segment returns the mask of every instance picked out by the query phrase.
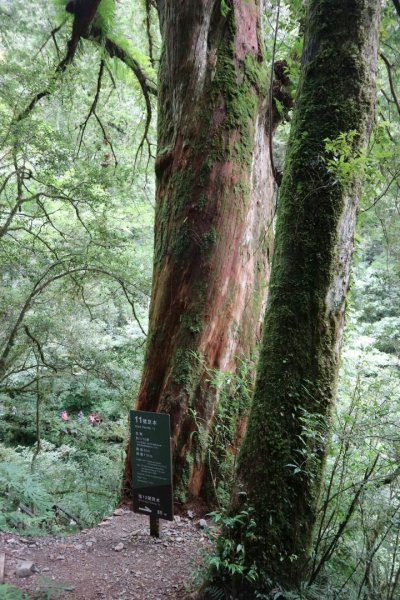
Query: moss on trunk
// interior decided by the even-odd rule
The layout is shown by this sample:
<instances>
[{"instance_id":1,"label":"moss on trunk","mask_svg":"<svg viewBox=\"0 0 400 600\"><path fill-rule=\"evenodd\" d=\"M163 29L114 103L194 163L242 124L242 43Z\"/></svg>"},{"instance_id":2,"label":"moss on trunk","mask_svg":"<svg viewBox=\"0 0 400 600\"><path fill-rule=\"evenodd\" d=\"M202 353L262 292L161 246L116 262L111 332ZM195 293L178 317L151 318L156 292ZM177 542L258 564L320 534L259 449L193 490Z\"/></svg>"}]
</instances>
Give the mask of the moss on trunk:
<instances>
[{"instance_id":1,"label":"moss on trunk","mask_svg":"<svg viewBox=\"0 0 400 600\"><path fill-rule=\"evenodd\" d=\"M272 251L272 235L269 226L272 219L274 186L269 157L268 120L266 104L268 67L265 63L259 33L260 20L258 0L232 0L228 13L222 14L220 2L187 2L162 4L160 17L163 46L160 70L156 208L154 274L150 314L150 333L137 407L143 410L166 411L171 415L175 488L179 499L200 494L205 470L208 436L214 418L220 390L209 383L210 371L235 372L237 357L251 355L259 335L266 294L265 280L269 278L269 255ZM125 474L125 489L129 488L130 466L128 457Z\"/></svg>"},{"instance_id":2,"label":"moss on trunk","mask_svg":"<svg viewBox=\"0 0 400 600\"><path fill-rule=\"evenodd\" d=\"M270 288L254 400L239 465L239 477L247 498L246 503L255 509L258 537L247 550L249 564L254 563L263 579L287 586L297 586L306 575L321 486L332 408L334 404L345 300L348 284L353 232L362 176L359 168L352 168L352 162L367 145L373 117L375 97L375 77L379 12L379 3L374 0L312 0L309 5L302 62L302 70L280 196ZM326 143L327 138L334 141L347 140L346 173L336 170Z\"/></svg>"}]
</instances>

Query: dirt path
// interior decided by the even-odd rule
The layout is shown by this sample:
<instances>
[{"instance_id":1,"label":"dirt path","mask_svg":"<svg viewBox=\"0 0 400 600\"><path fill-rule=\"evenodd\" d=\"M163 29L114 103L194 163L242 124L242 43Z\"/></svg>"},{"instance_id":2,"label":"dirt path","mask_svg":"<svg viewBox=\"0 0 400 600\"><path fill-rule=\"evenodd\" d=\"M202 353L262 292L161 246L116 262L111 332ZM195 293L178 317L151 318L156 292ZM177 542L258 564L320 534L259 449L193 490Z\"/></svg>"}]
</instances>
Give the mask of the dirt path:
<instances>
[{"instance_id":1,"label":"dirt path","mask_svg":"<svg viewBox=\"0 0 400 600\"><path fill-rule=\"evenodd\" d=\"M47 589L49 594L40 597L79 600L156 600L175 599L184 600L188 598L194 575L201 562L201 554L209 545L208 539L199 525L199 519L176 517L174 522L162 521L162 538L156 539L149 537L148 518L123 509L117 509L113 516L109 517L95 528L62 538L48 537L26 539L14 534L0 533L0 552L5 552L5 583L13 584L33 597L41 590ZM16 572L23 561L31 561L36 571L26 577L19 577ZM49 588L55 590L52 595Z\"/></svg>"}]
</instances>

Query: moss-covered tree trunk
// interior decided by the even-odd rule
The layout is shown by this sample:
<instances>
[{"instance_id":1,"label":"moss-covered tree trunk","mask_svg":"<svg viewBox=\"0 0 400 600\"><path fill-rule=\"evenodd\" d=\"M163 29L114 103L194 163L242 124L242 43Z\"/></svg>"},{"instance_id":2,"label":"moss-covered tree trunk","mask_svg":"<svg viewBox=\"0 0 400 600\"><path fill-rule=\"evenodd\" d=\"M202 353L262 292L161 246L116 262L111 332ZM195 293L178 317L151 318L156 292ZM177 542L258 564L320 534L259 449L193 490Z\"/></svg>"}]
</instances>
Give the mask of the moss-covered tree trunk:
<instances>
[{"instance_id":1,"label":"moss-covered tree trunk","mask_svg":"<svg viewBox=\"0 0 400 600\"><path fill-rule=\"evenodd\" d=\"M376 0L311 0L308 7L301 74L279 202L272 269L263 338L253 404L239 462L239 479L257 521L257 538L247 548L249 564L254 561L260 573L285 586L296 586L306 575L327 449L332 408L335 398L346 294L348 287L354 228L362 178L361 154L367 146L374 112L376 63L380 5Z\"/></svg>"},{"instance_id":2,"label":"moss-covered tree trunk","mask_svg":"<svg viewBox=\"0 0 400 600\"><path fill-rule=\"evenodd\" d=\"M269 256L272 250L272 200L274 186L269 155L267 90L268 68L264 61L259 29L260 19L258 0L202 0L165 1L158 2L162 43L159 82L158 133L154 272L150 314L149 337L137 409L166 412L171 414L175 487L177 495L182 498L188 493L196 496L200 494L205 468L205 450L219 392L210 384L211 370L234 371L237 357L250 355L259 336L269 274ZM130 467L129 453L125 471L125 491L129 487Z\"/></svg>"}]
</instances>

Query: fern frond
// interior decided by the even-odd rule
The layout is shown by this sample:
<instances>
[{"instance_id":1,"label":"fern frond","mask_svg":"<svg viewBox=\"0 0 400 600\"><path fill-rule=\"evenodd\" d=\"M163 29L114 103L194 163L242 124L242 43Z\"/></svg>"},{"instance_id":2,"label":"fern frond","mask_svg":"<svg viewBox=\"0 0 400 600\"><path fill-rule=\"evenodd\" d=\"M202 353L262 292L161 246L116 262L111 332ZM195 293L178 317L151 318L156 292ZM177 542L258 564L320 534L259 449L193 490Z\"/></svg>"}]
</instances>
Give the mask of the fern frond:
<instances>
[{"instance_id":1,"label":"fern frond","mask_svg":"<svg viewBox=\"0 0 400 600\"><path fill-rule=\"evenodd\" d=\"M149 57L145 54L136 49L132 42L124 36L114 32L108 35L109 39L122 49L128 57L134 62L138 64L140 68L147 77L155 82L157 80L157 76L156 72L152 66Z\"/></svg>"},{"instance_id":2,"label":"fern frond","mask_svg":"<svg viewBox=\"0 0 400 600\"><path fill-rule=\"evenodd\" d=\"M27 600L28 598L23 592L14 586L10 584L5 583L5 584L0 585L0 600Z\"/></svg>"},{"instance_id":3,"label":"fern frond","mask_svg":"<svg viewBox=\"0 0 400 600\"><path fill-rule=\"evenodd\" d=\"M104 34L108 34L115 26L115 0L101 0L96 16L95 21L95 26L99 28Z\"/></svg>"},{"instance_id":4,"label":"fern frond","mask_svg":"<svg viewBox=\"0 0 400 600\"><path fill-rule=\"evenodd\" d=\"M214 586L210 586L205 589L207 595L208 595L211 600L224 600L225 598L225 594L224 590L218 587Z\"/></svg>"}]
</instances>

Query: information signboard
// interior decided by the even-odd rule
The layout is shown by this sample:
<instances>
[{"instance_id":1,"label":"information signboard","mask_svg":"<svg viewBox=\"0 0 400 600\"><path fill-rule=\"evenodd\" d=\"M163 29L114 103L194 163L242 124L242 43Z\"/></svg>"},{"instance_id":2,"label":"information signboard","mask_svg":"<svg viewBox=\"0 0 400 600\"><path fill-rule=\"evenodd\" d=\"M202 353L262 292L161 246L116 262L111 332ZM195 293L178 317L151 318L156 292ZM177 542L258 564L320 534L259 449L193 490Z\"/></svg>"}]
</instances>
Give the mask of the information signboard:
<instances>
[{"instance_id":1,"label":"information signboard","mask_svg":"<svg viewBox=\"0 0 400 600\"><path fill-rule=\"evenodd\" d=\"M173 521L172 467L170 435L170 417L166 414L131 410L131 442L132 464L133 500L134 512Z\"/></svg>"}]
</instances>

